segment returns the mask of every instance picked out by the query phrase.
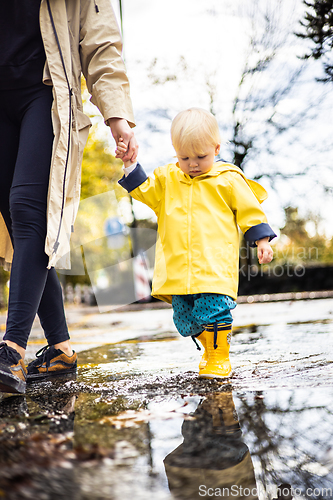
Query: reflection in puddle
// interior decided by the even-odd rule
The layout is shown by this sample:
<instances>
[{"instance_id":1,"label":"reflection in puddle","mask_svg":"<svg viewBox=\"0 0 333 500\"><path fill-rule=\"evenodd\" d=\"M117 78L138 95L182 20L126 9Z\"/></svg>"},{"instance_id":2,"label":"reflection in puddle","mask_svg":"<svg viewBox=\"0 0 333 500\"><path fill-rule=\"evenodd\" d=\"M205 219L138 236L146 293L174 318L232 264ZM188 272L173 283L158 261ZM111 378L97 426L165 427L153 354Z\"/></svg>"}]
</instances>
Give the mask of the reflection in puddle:
<instances>
[{"instance_id":1,"label":"reflection in puddle","mask_svg":"<svg viewBox=\"0 0 333 500\"><path fill-rule=\"evenodd\" d=\"M256 498L256 484L253 466L248 448L244 442L233 400L231 391L208 396L201 401L193 414L193 420L184 421L181 431L184 439L182 444L164 458L164 463L170 491L179 499L194 499L211 496L223 495L229 497L242 498L244 491L248 492L249 500Z\"/></svg>"},{"instance_id":2,"label":"reflection in puddle","mask_svg":"<svg viewBox=\"0 0 333 500\"><path fill-rule=\"evenodd\" d=\"M310 497L309 491L316 492L315 498L333 498L333 441L332 388L309 391L269 391L258 393L235 394L226 386L224 391L205 396L137 398L119 397L67 391L53 395L10 396L0 402L0 455L1 467L0 492L3 498L52 498L55 483L64 493L70 480L75 499L121 499L143 498L160 499L239 498L256 499L277 498L277 490L282 484L287 499L288 485L292 488L293 498ZM37 496L43 491L44 496Z\"/></svg>"},{"instance_id":3,"label":"reflection in puddle","mask_svg":"<svg viewBox=\"0 0 333 500\"><path fill-rule=\"evenodd\" d=\"M231 378L231 384L198 380L195 373L177 370L175 375L151 368L150 357L163 350L163 367L168 365L168 354L173 352L178 342L163 342L163 346L152 343L124 343L88 351L80 356L82 365L77 380L50 382L30 387L26 396L11 396L0 398L0 498L11 500L30 498L42 499L107 500L183 500L208 498L265 499L309 498L324 499L333 498L333 387L321 387L302 389L273 389L262 391L241 391ZM142 365L149 361L147 370L142 370Z\"/></svg>"}]
</instances>

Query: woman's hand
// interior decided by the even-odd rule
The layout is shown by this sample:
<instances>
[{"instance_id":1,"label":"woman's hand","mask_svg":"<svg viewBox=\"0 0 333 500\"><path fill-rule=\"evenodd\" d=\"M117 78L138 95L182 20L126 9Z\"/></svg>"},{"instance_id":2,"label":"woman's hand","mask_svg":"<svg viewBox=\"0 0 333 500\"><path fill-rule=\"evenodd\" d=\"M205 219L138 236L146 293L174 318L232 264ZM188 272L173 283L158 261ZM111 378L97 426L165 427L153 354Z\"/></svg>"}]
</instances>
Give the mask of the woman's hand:
<instances>
[{"instance_id":1,"label":"woman's hand","mask_svg":"<svg viewBox=\"0 0 333 500\"><path fill-rule=\"evenodd\" d=\"M125 153L122 157L123 162L130 161L132 164L135 163L138 153L138 145L133 131L126 120L121 118L110 118L107 123L110 126L111 132L116 143L118 149L118 144L121 138L126 149Z\"/></svg>"}]
</instances>

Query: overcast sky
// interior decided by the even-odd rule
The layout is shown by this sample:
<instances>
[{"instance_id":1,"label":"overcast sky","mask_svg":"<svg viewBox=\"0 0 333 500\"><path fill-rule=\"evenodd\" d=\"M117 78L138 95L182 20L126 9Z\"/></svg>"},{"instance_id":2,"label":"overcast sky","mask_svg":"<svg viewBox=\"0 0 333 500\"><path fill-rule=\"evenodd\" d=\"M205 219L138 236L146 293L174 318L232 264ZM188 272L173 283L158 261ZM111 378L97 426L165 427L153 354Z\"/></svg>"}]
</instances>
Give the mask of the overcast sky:
<instances>
[{"instance_id":1,"label":"overcast sky","mask_svg":"<svg viewBox=\"0 0 333 500\"><path fill-rule=\"evenodd\" d=\"M250 6L252 1L243 2L224 0L123 0L124 57L131 85L131 94L137 123L136 134L140 147L139 159L149 173L156 167L173 160L174 152L172 148L169 133L171 120L178 111L193 106L209 108L209 96L206 83L207 79L215 87L216 95L215 111L220 123L230 121L232 101L235 94L247 52L250 29L249 17L241 6ZM264 207L269 219L276 228L283 225L283 206L290 204L298 205L304 213L310 209L321 213L326 219L325 227L328 233L332 225L327 213L332 213L333 207L328 196L323 203L321 187L316 187L316 176L325 177L328 184L333 185L331 168L332 150L328 147L319 153L315 146L325 138L326 143L331 145L333 135L332 120L332 99L328 99L317 118L305 126L303 139L295 136L294 146L283 144L275 145L281 162L285 162L286 169L299 170L309 161L313 166L313 170L305 180L290 181L281 185L276 193L263 178L262 182L269 191L270 196ZM279 105L279 112L283 114L285 106L286 112L301 106L303 100L319 92L319 85L310 81L300 92ZM285 9L282 15L283 23L296 23L302 12L302 0L284 0ZM291 59L297 62L295 55L299 49L297 39L295 45L282 55L285 67ZM149 213L137 202L135 206L141 218ZM256 166L248 164L247 176L255 175ZM119 0L111 1L119 20ZM258 0L266 3L271 0Z\"/></svg>"}]
</instances>

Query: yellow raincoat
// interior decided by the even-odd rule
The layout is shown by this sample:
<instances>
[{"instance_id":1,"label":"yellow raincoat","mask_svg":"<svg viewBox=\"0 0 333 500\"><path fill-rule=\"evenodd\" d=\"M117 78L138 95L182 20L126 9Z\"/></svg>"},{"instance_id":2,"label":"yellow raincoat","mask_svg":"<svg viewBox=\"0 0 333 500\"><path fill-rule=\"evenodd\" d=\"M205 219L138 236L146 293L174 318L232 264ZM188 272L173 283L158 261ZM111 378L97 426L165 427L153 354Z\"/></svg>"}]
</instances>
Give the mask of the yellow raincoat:
<instances>
[{"instance_id":1,"label":"yellow raincoat","mask_svg":"<svg viewBox=\"0 0 333 500\"><path fill-rule=\"evenodd\" d=\"M155 266L152 295L171 304L173 295L204 293L217 293L227 295L236 299L238 287L239 249L239 227L250 244L255 245L255 241L268 236L271 240L276 236L268 224L260 204L267 196L265 189L257 183L247 179L238 167L224 162L216 162L208 173L193 178L183 173L177 164L171 164L155 169L154 177L147 177L139 164L127 177L123 177L119 182L124 188L128 190L133 198L146 204L156 213L158 221L158 240L156 246Z\"/></svg>"}]
</instances>

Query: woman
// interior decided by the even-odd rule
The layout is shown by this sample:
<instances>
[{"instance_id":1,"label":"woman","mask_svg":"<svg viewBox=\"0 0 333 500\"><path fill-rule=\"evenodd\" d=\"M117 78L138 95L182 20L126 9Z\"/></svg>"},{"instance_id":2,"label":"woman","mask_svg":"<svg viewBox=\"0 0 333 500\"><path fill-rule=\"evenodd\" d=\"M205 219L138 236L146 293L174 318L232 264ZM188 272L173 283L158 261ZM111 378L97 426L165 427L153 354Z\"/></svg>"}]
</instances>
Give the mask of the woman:
<instances>
[{"instance_id":1,"label":"woman","mask_svg":"<svg viewBox=\"0 0 333 500\"><path fill-rule=\"evenodd\" d=\"M69 268L69 241L78 207L80 194L80 172L83 149L88 135L90 120L82 113L81 88L81 71L85 76L92 102L98 106L117 143L121 136L127 145L127 157L134 160L137 154L137 144L131 128L134 124L128 81L121 55L121 39L114 14L109 0L32 0L27 3L20 0L2 3L0 10L0 142L2 146L0 200L0 262L8 267L12 259L7 325L3 341L0 345L0 391L25 393L26 378L38 381L50 375L76 371L76 354L71 347L64 312L61 289L54 267ZM23 361L28 338L36 313L38 313L48 344L26 368Z\"/></svg>"}]
</instances>

